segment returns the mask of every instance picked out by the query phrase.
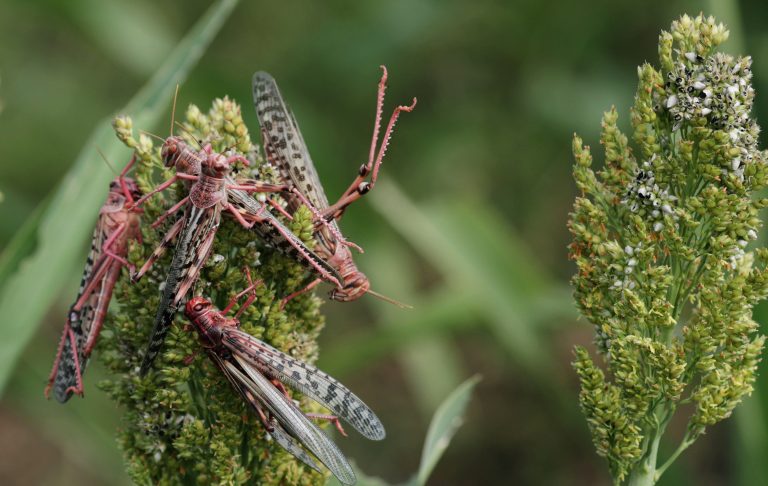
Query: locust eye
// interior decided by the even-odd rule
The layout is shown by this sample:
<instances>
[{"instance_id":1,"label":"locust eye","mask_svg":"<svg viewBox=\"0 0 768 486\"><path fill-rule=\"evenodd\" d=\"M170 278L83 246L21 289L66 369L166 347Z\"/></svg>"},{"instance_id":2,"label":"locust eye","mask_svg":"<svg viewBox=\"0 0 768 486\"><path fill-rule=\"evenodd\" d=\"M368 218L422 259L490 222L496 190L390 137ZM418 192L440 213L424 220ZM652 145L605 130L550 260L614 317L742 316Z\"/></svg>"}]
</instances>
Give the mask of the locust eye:
<instances>
[{"instance_id":1,"label":"locust eye","mask_svg":"<svg viewBox=\"0 0 768 486\"><path fill-rule=\"evenodd\" d=\"M204 306L205 305L201 303L196 305L193 308L194 311L198 312L203 310Z\"/></svg>"}]
</instances>

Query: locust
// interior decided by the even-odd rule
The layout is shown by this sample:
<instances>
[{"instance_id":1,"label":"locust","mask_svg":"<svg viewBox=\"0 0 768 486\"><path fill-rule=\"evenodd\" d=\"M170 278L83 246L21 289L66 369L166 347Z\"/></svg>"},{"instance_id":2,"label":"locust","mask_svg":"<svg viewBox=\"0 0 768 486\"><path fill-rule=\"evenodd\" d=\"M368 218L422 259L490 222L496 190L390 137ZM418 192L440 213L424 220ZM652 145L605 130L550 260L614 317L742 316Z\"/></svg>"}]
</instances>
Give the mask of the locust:
<instances>
[{"instance_id":1,"label":"locust","mask_svg":"<svg viewBox=\"0 0 768 486\"><path fill-rule=\"evenodd\" d=\"M48 398L52 389L57 402L65 403L73 394L84 395L83 374L102 327L114 288L123 266L133 267L126 259L129 241L140 238L140 212L133 203L142 195L134 180L125 176L134 163L135 156L117 178L111 182L107 199L100 210L75 303L70 307L51 373L44 393Z\"/></svg>"},{"instance_id":2,"label":"locust","mask_svg":"<svg viewBox=\"0 0 768 486\"><path fill-rule=\"evenodd\" d=\"M238 393L254 410L270 435L285 449L314 470L321 470L304 448L310 452L344 484L355 484L355 475L345 457L338 448L294 403L283 384L302 393L330 410L334 415L317 417L335 420L338 428L343 433L337 418L343 419L367 438L378 441L385 437L385 430L375 413L360 399L345 386L329 375L302 361L285 354L241 330L239 316L256 297L252 290L258 285L251 282L250 286L232 298L221 312L206 297L196 296L187 301L184 312L198 333L202 345L210 358ZM233 317L227 317L237 301L247 293L251 294Z\"/></svg>"},{"instance_id":3,"label":"locust","mask_svg":"<svg viewBox=\"0 0 768 486\"><path fill-rule=\"evenodd\" d=\"M359 168L358 175L336 203L330 205L295 118L287 106L273 77L264 71L254 73L252 85L254 104L260 125L263 145L268 162L276 167L283 181L289 188L283 195L291 212L303 204L310 208L315 216L315 239L319 242L315 252L337 270L344 283L331 290L329 298L339 301L353 301L368 293L393 303L398 303L371 290L369 278L359 270L354 262L350 248L351 244L343 238L337 222L348 206L373 188L396 122L401 112L411 112L416 106L416 97L409 106L400 105L394 109L379 146L379 134L388 73L385 66L381 66L383 72L378 87L375 123L368 161ZM284 302L318 285L323 279L316 279L303 289L285 298Z\"/></svg>"},{"instance_id":4,"label":"locust","mask_svg":"<svg viewBox=\"0 0 768 486\"><path fill-rule=\"evenodd\" d=\"M264 204L254 198L246 191L229 187L228 196L232 203L245 219L255 222L252 229L258 234L261 240L302 265L308 270L326 281L340 285L341 277L335 268L329 264L308 247L270 212ZM205 159L212 153L211 144L206 144L199 151L192 148L181 137L172 135L163 141L161 156L165 167L174 168L177 174L197 176ZM231 186L242 184L247 185L250 191L265 193L286 191L287 186L269 184L261 181L249 180L239 183L229 174L226 179ZM173 177L143 198L141 202L154 193L171 185L178 177Z\"/></svg>"},{"instance_id":5,"label":"locust","mask_svg":"<svg viewBox=\"0 0 768 486\"><path fill-rule=\"evenodd\" d=\"M226 156L209 150L201 163L199 176L178 172L168 181L160 185L137 202L137 207L149 196L168 187L174 181L179 179L193 182L186 196L162 215L152 226L158 225L162 220L183 208L184 212L167 231L161 242L139 271L131 279L137 281L176 239L175 249L162 291L150 340L140 368L140 375L145 375L151 367L162 346L176 311L198 278L200 271L210 254L223 211L229 212L244 228L252 228L257 222L253 220L248 221L228 199L229 191L235 189L252 192L255 187L233 184L228 178L232 163L236 161L249 162L241 155Z\"/></svg>"}]
</instances>

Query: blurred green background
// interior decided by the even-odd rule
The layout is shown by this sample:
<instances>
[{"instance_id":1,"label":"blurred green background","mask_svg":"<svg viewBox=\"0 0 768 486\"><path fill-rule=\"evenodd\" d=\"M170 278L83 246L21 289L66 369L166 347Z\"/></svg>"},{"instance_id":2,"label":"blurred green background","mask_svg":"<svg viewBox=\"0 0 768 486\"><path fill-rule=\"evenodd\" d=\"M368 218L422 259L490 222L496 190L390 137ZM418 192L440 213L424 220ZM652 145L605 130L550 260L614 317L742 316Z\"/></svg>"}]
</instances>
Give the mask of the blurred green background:
<instances>
[{"instance_id":1,"label":"blurred green background","mask_svg":"<svg viewBox=\"0 0 768 486\"><path fill-rule=\"evenodd\" d=\"M330 198L344 189L368 154L380 63L388 65L390 76L385 112L417 95L418 109L401 117L376 189L345 215L342 228L367 251L356 260L378 291L415 305L407 312L368 298L345 304L330 302L324 307L329 323L322 337L320 366L344 381L377 411L389 430L383 444L345 438L340 445L367 473L400 483L416 470L429 418L442 399L469 375L482 374L463 426L429 481L436 485L515 484L610 484L605 464L595 454L577 403L578 386L570 366L572 344L590 344L592 327L576 319L567 283L574 268L565 256L569 238L565 223L576 191L570 177L570 141L575 130L597 149L601 113L616 104L626 128L639 63L656 61L656 36L681 14L712 13L732 29L724 50L753 55L758 120L768 124L768 5L757 1L459 1L315 2L306 0L291 2L242 2L180 89L179 107L194 103L206 108L213 97L227 94L240 102L255 140L259 137L249 89L254 70L272 72L296 114ZM0 0L0 207L0 248L4 248L58 185L94 128L132 97L208 7L208 2L172 0ZM65 314L79 280L87 233L77 258L64 263L74 270L15 366L0 403L0 484L119 484L127 482L113 437L120 413L95 386L103 375L96 359L86 377L87 400L74 399L64 407L41 396ZM727 423L715 426L669 472L661 484L768 484L768 374L765 369L757 390ZM13 340L6 330L11 323L0 323L0 339ZM685 422L672 425L671 437L681 436ZM756 318L768 326L768 310L759 308ZM167 109L155 132L167 132Z\"/></svg>"}]
</instances>

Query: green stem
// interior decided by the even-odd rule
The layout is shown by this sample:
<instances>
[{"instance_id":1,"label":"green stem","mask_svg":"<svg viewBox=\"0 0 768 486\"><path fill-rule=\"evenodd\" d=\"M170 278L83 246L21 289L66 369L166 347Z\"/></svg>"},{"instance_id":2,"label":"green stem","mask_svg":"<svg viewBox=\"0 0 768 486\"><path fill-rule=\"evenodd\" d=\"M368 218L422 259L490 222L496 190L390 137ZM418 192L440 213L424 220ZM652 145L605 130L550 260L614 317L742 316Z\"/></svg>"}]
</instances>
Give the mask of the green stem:
<instances>
[{"instance_id":1,"label":"green stem","mask_svg":"<svg viewBox=\"0 0 768 486\"><path fill-rule=\"evenodd\" d=\"M661 476L672 463L676 460L678 456L690 446L696 439L691 437L687 432L683 440L677 448L664 464L657 469L654 478L654 483L659 480Z\"/></svg>"},{"instance_id":2,"label":"green stem","mask_svg":"<svg viewBox=\"0 0 768 486\"><path fill-rule=\"evenodd\" d=\"M627 484L629 486L651 486L655 484L657 475L656 462L657 464L658 451L661 439L673 414L674 410L670 410L664 407L661 420L654 420L655 424L647 434L652 437L648 451L642 460L638 462L631 472ZM654 414L656 419L658 419L659 414Z\"/></svg>"},{"instance_id":3,"label":"green stem","mask_svg":"<svg viewBox=\"0 0 768 486\"><path fill-rule=\"evenodd\" d=\"M658 430L652 441L649 453L632 471L629 478L628 483L629 486L652 486L655 482L655 471L658 449L662 435L661 430Z\"/></svg>"}]
</instances>

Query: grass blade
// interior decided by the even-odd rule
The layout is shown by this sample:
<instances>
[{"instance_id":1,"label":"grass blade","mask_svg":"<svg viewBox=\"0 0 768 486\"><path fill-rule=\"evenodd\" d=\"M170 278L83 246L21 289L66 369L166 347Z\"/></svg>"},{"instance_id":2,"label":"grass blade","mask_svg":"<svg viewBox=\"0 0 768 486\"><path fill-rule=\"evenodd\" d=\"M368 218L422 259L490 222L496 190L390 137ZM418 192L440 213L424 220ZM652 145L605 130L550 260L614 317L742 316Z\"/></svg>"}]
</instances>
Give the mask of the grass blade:
<instances>
[{"instance_id":1,"label":"grass blade","mask_svg":"<svg viewBox=\"0 0 768 486\"><path fill-rule=\"evenodd\" d=\"M0 312L4 316L6 336L0 343L0 392L1 394L17 359L55 297L75 269L107 189L107 183L113 176L97 154L98 147L112 160L123 160L126 151L114 135L110 126L111 119L105 119L99 123L50 201L50 205L42 216L37 230L20 233L16 238L33 240L28 242L14 241L8 247L22 252L34 244L36 251L20 262L18 269L0 282ZM158 71L121 111L132 116L138 126L150 126L160 119L169 102L175 85L183 79L200 58L236 4L238 0L222 0L209 9L181 42ZM3 261L17 262L21 259L5 254Z\"/></svg>"},{"instance_id":2,"label":"grass blade","mask_svg":"<svg viewBox=\"0 0 768 486\"><path fill-rule=\"evenodd\" d=\"M463 416L469 402L473 389L480 380L480 376L474 376L463 383L442 403L435 413L429 427L425 441L418 473L408 485L419 486L424 485L456 433L463 422Z\"/></svg>"}]
</instances>

